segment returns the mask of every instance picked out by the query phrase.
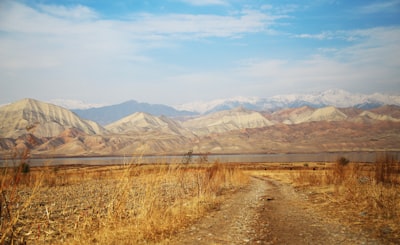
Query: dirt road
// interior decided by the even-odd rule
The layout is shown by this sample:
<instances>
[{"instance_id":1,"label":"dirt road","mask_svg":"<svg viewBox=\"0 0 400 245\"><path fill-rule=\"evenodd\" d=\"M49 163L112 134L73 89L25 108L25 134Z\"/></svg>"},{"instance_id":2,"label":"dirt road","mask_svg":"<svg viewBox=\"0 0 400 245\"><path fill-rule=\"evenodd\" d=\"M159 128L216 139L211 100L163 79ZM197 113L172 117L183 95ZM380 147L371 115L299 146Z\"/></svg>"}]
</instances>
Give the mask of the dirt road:
<instances>
[{"instance_id":1,"label":"dirt road","mask_svg":"<svg viewBox=\"0 0 400 245\"><path fill-rule=\"evenodd\" d=\"M383 244L373 239L368 238L367 234L353 232L350 228L340 224L327 221L323 214L314 212L312 207L304 196L294 191L291 186L266 178L252 177L251 182L247 187L234 194L220 206L219 210L213 211L193 225L165 243L170 244L297 244Z\"/></svg>"}]
</instances>

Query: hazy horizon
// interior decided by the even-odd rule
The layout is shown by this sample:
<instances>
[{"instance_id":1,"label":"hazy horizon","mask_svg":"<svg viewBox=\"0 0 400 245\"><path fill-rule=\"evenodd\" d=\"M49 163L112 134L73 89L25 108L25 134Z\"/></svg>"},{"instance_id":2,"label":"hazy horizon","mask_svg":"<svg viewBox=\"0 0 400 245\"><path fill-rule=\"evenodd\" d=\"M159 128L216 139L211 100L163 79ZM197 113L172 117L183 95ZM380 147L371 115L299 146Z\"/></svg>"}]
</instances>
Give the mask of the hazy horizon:
<instances>
[{"instance_id":1,"label":"hazy horizon","mask_svg":"<svg viewBox=\"0 0 400 245\"><path fill-rule=\"evenodd\" d=\"M241 96L262 98L285 94L301 94L332 89L341 89L354 93L371 94L375 92L394 94L400 93L400 61L398 55L400 41L400 0L371 1L340 1L336 0L308 1L286 1L250 2L242 0L207 0L123 1L53 0L13 1L5 0L0 2L0 105L28 97L44 101L80 101L94 105L109 105L131 100L142 102L173 105Z\"/></svg>"}]
</instances>

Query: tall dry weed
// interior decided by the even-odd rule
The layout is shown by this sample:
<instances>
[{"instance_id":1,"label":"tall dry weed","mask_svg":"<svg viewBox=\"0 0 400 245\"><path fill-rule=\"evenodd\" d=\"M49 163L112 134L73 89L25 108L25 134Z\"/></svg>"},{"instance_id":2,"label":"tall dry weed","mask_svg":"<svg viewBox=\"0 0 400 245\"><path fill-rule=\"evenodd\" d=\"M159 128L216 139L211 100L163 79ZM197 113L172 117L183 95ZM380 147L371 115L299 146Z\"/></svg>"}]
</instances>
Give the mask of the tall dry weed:
<instances>
[{"instance_id":1,"label":"tall dry weed","mask_svg":"<svg viewBox=\"0 0 400 245\"><path fill-rule=\"evenodd\" d=\"M96 241L103 243L137 243L149 241L158 241L167 238L194 220L202 216L206 212L218 204L218 197L226 189L240 186L245 184L245 177L239 177L242 173L217 164L208 167L170 166L163 168L155 168L150 172L136 172L134 179L125 178L121 183L120 191L112 199L113 210L107 214L100 229L94 235Z\"/></svg>"},{"instance_id":2,"label":"tall dry weed","mask_svg":"<svg viewBox=\"0 0 400 245\"><path fill-rule=\"evenodd\" d=\"M400 184L399 179L400 179L399 174L400 176L400 165L393 155L385 154L383 155L378 157L377 161L376 161L374 170L375 174L374 178L377 183L392 184Z\"/></svg>"},{"instance_id":3,"label":"tall dry weed","mask_svg":"<svg viewBox=\"0 0 400 245\"><path fill-rule=\"evenodd\" d=\"M24 238L18 235L18 225L21 221L21 215L27 210L37 194L42 182L44 176L41 174L32 174L27 160L29 156L29 151L25 149L20 157L14 156L13 163L13 167L3 166L0 173L1 180L0 183L0 244L23 244L26 242ZM28 197L23 199L20 197L20 191L28 188L30 191Z\"/></svg>"}]
</instances>

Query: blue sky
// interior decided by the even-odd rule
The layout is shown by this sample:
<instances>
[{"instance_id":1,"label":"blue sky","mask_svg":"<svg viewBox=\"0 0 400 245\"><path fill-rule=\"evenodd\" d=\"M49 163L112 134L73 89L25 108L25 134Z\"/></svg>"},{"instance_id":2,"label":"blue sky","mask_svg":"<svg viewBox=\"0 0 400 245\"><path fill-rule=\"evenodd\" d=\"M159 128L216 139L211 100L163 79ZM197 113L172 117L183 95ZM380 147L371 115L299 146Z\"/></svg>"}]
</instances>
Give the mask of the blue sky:
<instances>
[{"instance_id":1,"label":"blue sky","mask_svg":"<svg viewBox=\"0 0 400 245\"><path fill-rule=\"evenodd\" d=\"M183 103L241 96L267 97L279 94L306 93L335 88L361 93L400 93L400 0L369 1L365 0L297 0L253 0L167 0L131 1L59 0L15 1L1 0L0 5L0 104L8 103L27 97L48 101L56 99L77 100L95 104L113 104L132 99L145 102L175 105Z\"/></svg>"}]
</instances>

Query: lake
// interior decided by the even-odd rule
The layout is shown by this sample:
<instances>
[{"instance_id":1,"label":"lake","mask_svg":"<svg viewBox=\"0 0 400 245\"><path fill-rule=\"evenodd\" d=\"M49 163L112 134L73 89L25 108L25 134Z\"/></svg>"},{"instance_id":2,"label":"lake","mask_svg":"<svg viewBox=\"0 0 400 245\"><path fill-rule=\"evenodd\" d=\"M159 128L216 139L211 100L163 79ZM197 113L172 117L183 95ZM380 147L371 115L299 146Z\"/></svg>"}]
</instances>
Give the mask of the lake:
<instances>
[{"instance_id":1,"label":"lake","mask_svg":"<svg viewBox=\"0 0 400 245\"><path fill-rule=\"evenodd\" d=\"M259 163L280 162L284 163L297 162L333 162L340 157L344 157L348 159L352 162L375 162L377 158L379 158L384 155L384 153L370 152L327 152L323 153L311 153L259 154L235 154L207 155L208 162L213 162L218 161L221 163ZM32 166L44 166L67 165L105 165L126 164L133 163L137 164L168 163L182 163L188 159L183 156L178 156L152 156L130 157L82 157L60 158L36 159L29 159L29 164ZM0 160L0 167L13 166L13 162L10 160ZM390 155L399 161L400 152L390 152ZM192 164L198 162L200 158L198 155L193 155L191 159Z\"/></svg>"}]
</instances>

